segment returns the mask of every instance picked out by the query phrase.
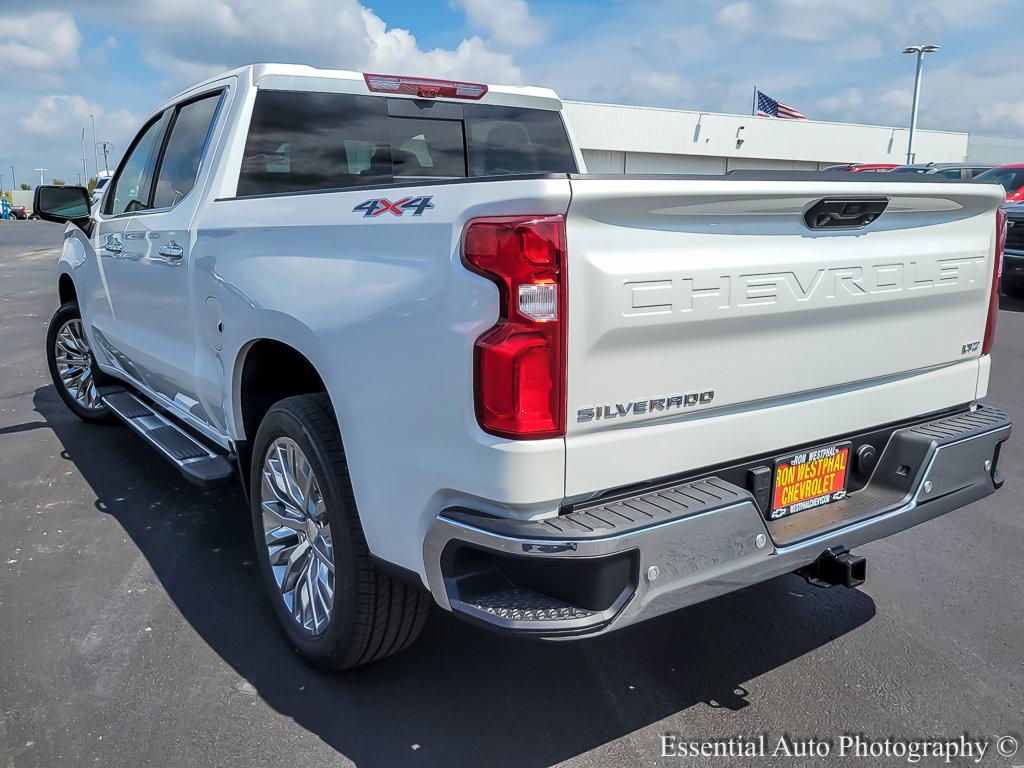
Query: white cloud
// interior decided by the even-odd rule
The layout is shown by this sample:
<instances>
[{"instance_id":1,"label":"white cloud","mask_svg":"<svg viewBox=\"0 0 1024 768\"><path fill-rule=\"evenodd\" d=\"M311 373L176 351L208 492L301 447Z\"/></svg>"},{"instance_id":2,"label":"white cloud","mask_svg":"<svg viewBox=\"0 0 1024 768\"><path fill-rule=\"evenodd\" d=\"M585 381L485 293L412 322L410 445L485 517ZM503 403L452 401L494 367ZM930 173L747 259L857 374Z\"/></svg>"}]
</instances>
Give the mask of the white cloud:
<instances>
[{"instance_id":1,"label":"white cloud","mask_svg":"<svg viewBox=\"0 0 1024 768\"><path fill-rule=\"evenodd\" d=\"M456 47L423 50L410 30L389 26L375 13L355 0L279 0L269 3L240 0L179 0L175 2L125 7L119 18L142 32L146 64L167 75L166 88L180 89L222 70L254 62L278 61L326 67L517 83L521 81L521 74L510 55L492 49L477 36L462 40Z\"/></svg>"},{"instance_id":2,"label":"white cloud","mask_svg":"<svg viewBox=\"0 0 1024 768\"><path fill-rule=\"evenodd\" d=\"M820 100L816 104L818 111L830 115L845 116L858 109L864 104L864 99L860 90L856 88L848 88L838 93Z\"/></svg>"},{"instance_id":3,"label":"white cloud","mask_svg":"<svg viewBox=\"0 0 1024 768\"><path fill-rule=\"evenodd\" d=\"M698 93L694 85L677 74L673 73L664 73L647 70L631 72L628 79L628 90L634 100L657 105L668 103L673 104L680 104L695 98Z\"/></svg>"},{"instance_id":4,"label":"white cloud","mask_svg":"<svg viewBox=\"0 0 1024 768\"><path fill-rule=\"evenodd\" d=\"M912 92L908 89L903 89L895 88L884 91L880 96L878 100L880 104L887 108L902 110L904 111L909 110L912 102Z\"/></svg>"},{"instance_id":5,"label":"white cloud","mask_svg":"<svg viewBox=\"0 0 1024 768\"><path fill-rule=\"evenodd\" d=\"M71 13L56 11L23 14L4 12L0 26L0 66L15 70L41 70L68 69L77 66L81 35Z\"/></svg>"},{"instance_id":6,"label":"white cloud","mask_svg":"<svg viewBox=\"0 0 1024 768\"><path fill-rule=\"evenodd\" d=\"M529 9L525 0L451 0L450 5L454 8L462 8L470 24L486 31L492 39L499 43L511 46L524 47L537 45L545 39L547 32L545 25L530 15Z\"/></svg>"},{"instance_id":7,"label":"white cloud","mask_svg":"<svg viewBox=\"0 0 1024 768\"><path fill-rule=\"evenodd\" d=\"M92 68L98 68L104 66L107 62L109 52L119 48L119 43L116 37L112 35L108 35L104 42L97 46L93 47L86 51L84 58L86 65Z\"/></svg>"},{"instance_id":8,"label":"white cloud","mask_svg":"<svg viewBox=\"0 0 1024 768\"><path fill-rule=\"evenodd\" d=\"M1016 129L1024 129L1024 102L1017 101L1013 102L1007 101L1001 101L984 108L980 117L982 124L987 126L1002 125L1009 125Z\"/></svg>"},{"instance_id":9,"label":"white cloud","mask_svg":"<svg viewBox=\"0 0 1024 768\"><path fill-rule=\"evenodd\" d=\"M42 139L44 144L53 144L57 141L78 142L83 128L87 129L87 143L91 145L91 115L95 118L100 140L112 141L116 153L122 151L140 126L141 118L126 109L105 110L101 105L78 94L70 95L48 95L37 99L28 114L18 120L20 126L35 143ZM93 158L91 154L87 157L91 165Z\"/></svg>"},{"instance_id":10,"label":"white cloud","mask_svg":"<svg viewBox=\"0 0 1024 768\"><path fill-rule=\"evenodd\" d=\"M362 9L366 50L361 61L354 64L360 69L451 78L461 78L493 82L520 83L522 75L509 55L492 51L478 36L464 40L453 50L439 48L428 51L419 49L416 39L409 31L399 28L388 29L386 24L370 10Z\"/></svg>"},{"instance_id":11,"label":"white cloud","mask_svg":"<svg viewBox=\"0 0 1024 768\"><path fill-rule=\"evenodd\" d=\"M738 40L746 39L756 31L758 25L757 14L753 5L749 2L744 0L723 6L716 15L713 24L715 28L725 36Z\"/></svg>"},{"instance_id":12,"label":"white cloud","mask_svg":"<svg viewBox=\"0 0 1024 768\"><path fill-rule=\"evenodd\" d=\"M952 61L925 71L922 87L920 108L922 127L955 130L981 125L989 130L1019 132L1024 125L1020 120L1021 113L1019 105L1024 104L1024 83L1021 78L1019 61L1012 54L1005 57L1007 68L1000 72L990 72L985 65L976 69L970 60ZM958 124L950 125L951 111Z\"/></svg>"}]
</instances>

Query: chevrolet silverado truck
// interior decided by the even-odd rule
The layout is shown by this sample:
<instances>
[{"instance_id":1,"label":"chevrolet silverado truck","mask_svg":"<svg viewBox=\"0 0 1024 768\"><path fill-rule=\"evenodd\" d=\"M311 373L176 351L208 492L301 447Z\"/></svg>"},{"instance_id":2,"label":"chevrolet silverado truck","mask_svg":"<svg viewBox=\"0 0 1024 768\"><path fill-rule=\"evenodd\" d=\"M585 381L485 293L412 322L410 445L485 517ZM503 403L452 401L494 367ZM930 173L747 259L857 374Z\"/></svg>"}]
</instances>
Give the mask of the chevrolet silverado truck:
<instances>
[{"instance_id":1,"label":"chevrolet silverado truck","mask_svg":"<svg viewBox=\"0 0 1024 768\"><path fill-rule=\"evenodd\" d=\"M864 580L866 562L851 549L964 506L1000 488L999 454L1012 426L1005 415L981 401L988 387L1005 223L1002 187L914 175L750 172L715 176L588 176L553 91L280 65L252 65L198 84L163 104L142 126L95 207L83 188L38 187L34 210L66 226L57 284L60 306L49 327L46 350L54 384L67 407L86 421L121 420L191 481L206 487L240 478L247 496L262 579L287 638L304 658L329 669L349 668L398 652L417 638L432 603L482 627L551 641L609 632L782 574L798 571L815 584L855 586Z\"/></svg>"}]
</instances>

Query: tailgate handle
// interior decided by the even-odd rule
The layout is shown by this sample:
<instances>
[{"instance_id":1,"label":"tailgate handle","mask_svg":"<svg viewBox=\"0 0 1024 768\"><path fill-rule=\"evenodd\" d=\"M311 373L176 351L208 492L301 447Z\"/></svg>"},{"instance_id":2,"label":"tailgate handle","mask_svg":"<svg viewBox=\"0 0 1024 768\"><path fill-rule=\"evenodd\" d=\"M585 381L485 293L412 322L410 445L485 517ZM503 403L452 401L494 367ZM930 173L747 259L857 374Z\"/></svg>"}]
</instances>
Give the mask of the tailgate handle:
<instances>
[{"instance_id":1,"label":"tailgate handle","mask_svg":"<svg viewBox=\"0 0 1024 768\"><path fill-rule=\"evenodd\" d=\"M885 197L876 197L872 198L828 198L820 200L805 213L804 220L808 227L815 230L826 229L857 229L865 227L880 216L887 207L889 199Z\"/></svg>"}]
</instances>

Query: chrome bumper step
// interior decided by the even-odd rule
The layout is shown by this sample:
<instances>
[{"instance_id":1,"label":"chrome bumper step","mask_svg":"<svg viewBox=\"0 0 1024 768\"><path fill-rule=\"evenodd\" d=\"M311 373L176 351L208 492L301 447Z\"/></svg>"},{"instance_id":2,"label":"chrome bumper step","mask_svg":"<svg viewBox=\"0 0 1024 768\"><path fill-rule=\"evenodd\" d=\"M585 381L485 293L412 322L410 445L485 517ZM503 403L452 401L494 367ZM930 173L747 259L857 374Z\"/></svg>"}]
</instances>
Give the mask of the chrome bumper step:
<instances>
[{"instance_id":1,"label":"chrome bumper step","mask_svg":"<svg viewBox=\"0 0 1024 768\"><path fill-rule=\"evenodd\" d=\"M234 467L228 457L205 445L135 394L119 386L101 388L101 399L112 412L177 468L184 478L195 484L205 488L228 484L234 480Z\"/></svg>"},{"instance_id":2,"label":"chrome bumper step","mask_svg":"<svg viewBox=\"0 0 1024 768\"><path fill-rule=\"evenodd\" d=\"M1004 482L998 466L1001 445L1010 437L1011 419L991 406L977 406L964 412L893 428L867 483L840 501L776 520L766 520L750 491L716 476L625 490L553 518L515 521L461 507L444 509L430 526L423 548L428 585L436 601L456 615L492 629L550 639L596 634L626 626L780 575L806 568L827 553L844 552L950 512L994 493ZM864 576L851 568L850 586Z\"/></svg>"}]
</instances>

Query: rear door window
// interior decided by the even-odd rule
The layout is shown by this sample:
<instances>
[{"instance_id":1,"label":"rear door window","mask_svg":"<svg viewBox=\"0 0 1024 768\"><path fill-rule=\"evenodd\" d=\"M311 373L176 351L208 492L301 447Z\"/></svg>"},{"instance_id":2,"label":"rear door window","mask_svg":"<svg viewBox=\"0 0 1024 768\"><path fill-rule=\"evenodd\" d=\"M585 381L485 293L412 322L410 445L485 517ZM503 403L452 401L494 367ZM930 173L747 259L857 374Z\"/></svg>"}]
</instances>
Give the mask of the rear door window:
<instances>
[{"instance_id":1,"label":"rear door window","mask_svg":"<svg viewBox=\"0 0 1024 768\"><path fill-rule=\"evenodd\" d=\"M441 179L516 174L576 172L577 165L559 112L488 105L389 99L380 96L261 90L257 94L242 162L237 191L238 196L321 190Z\"/></svg>"},{"instance_id":2,"label":"rear door window","mask_svg":"<svg viewBox=\"0 0 1024 768\"><path fill-rule=\"evenodd\" d=\"M257 95L242 162L237 195L247 195L316 190L371 184L389 183L393 180L387 129L386 99L359 95L260 90Z\"/></svg>"},{"instance_id":3,"label":"rear door window","mask_svg":"<svg viewBox=\"0 0 1024 768\"><path fill-rule=\"evenodd\" d=\"M158 209L171 207L188 194L194 186L199 166L220 97L220 92L185 104L177 109L157 175L154 196L153 207Z\"/></svg>"}]
</instances>

